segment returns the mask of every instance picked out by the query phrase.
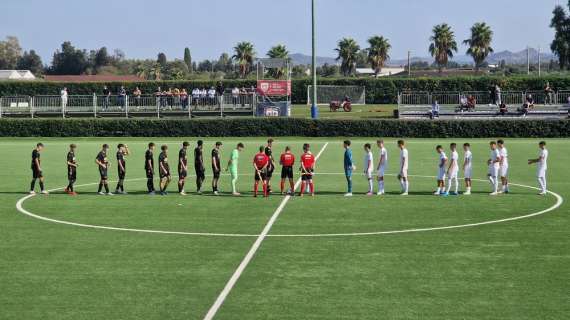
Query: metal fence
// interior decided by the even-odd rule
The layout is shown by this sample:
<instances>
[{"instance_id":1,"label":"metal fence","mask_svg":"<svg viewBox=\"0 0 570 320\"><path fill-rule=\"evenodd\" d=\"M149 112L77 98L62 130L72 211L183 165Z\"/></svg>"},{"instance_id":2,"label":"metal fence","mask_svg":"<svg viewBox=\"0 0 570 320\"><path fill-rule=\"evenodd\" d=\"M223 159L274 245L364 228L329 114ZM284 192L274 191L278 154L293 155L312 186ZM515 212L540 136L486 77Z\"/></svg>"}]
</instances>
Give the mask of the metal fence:
<instances>
[{"instance_id":1,"label":"metal fence","mask_svg":"<svg viewBox=\"0 0 570 320\"><path fill-rule=\"evenodd\" d=\"M508 91L502 92L498 95L492 95L488 92L478 91L454 92L426 92L400 93L398 96L398 106L415 106L430 105L437 101L441 105L450 105L459 106L462 99L466 99L471 97L475 99L477 105L498 105L502 102L509 106L522 106L530 95L535 105L554 106L563 106L570 105L570 90L564 90L556 92L549 93L542 91L528 91L524 92Z\"/></svg>"},{"instance_id":2,"label":"metal fence","mask_svg":"<svg viewBox=\"0 0 570 320\"><path fill-rule=\"evenodd\" d=\"M229 90L220 95L195 96L158 94L150 95L80 95L58 96L53 95L29 96L8 96L0 97L0 116L59 116L63 117L82 116L122 116L126 117L137 116L189 116L187 117L206 115L218 116L233 115L254 115L255 107L259 97L253 92L234 94Z\"/></svg>"}]
</instances>

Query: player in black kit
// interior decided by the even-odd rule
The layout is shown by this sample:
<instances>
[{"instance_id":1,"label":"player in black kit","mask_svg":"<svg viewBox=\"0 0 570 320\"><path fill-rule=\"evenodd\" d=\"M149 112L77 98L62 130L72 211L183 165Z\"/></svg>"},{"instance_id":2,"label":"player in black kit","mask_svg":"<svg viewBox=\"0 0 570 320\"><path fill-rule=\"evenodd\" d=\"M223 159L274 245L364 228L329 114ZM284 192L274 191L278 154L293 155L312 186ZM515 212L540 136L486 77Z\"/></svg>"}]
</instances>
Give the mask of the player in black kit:
<instances>
[{"instance_id":1,"label":"player in black kit","mask_svg":"<svg viewBox=\"0 0 570 320\"><path fill-rule=\"evenodd\" d=\"M182 195L186 195L184 188L185 184L185 180L188 174L188 162L187 151L190 144L189 142L183 142L182 147L179 152L178 167L178 174L179 178L178 185L178 190L181 196Z\"/></svg>"},{"instance_id":2,"label":"player in black kit","mask_svg":"<svg viewBox=\"0 0 570 320\"><path fill-rule=\"evenodd\" d=\"M48 193L44 187L44 180L43 173L41 167L41 163L40 154L44 147L43 143L38 143L32 153L32 157L31 166L33 177L30 188L30 194L35 194L35 183L39 178L39 182L41 193L47 195Z\"/></svg>"},{"instance_id":3,"label":"player in black kit","mask_svg":"<svg viewBox=\"0 0 570 320\"><path fill-rule=\"evenodd\" d=\"M70 144L69 151L67 155L67 165L68 181L68 185L64 191L72 196L76 196L78 194L74 190L74 184L77 179L77 166L78 166L75 154L76 146L75 144Z\"/></svg>"},{"instance_id":4,"label":"player in black kit","mask_svg":"<svg viewBox=\"0 0 570 320\"><path fill-rule=\"evenodd\" d=\"M114 195L109 192L108 179L108 169L110 165L108 160L107 153L109 148L109 144L104 144L101 151L98 154L95 161L98 166L99 171L100 175L100 182L98 188L98 193L101 195ZM105 193L102 192L103 186L105 189Z\"/></svg>"},{"instance_id":5,"label":"player in black kit","mask_svg":"<svg viewBox=\"0 0 570 320\"><path fill-rule=\"evenodd\" d=\"M154 159L153 152L155 148L155 144L154 143L150 143L149 142L147 151L145 153L145 164L144 166L147 179L147 187L149 195L154 195L155 193L154 180Z\"/></svg>"},{"instance_id":6,"label":"player in black kit","mask_svg":"<svg viewBox=\"0 0 570 320\"><path fill-rule=\"evenodd\" d=\"M128 194L124 190L124 182L126 175L126 164L125 157L129 155L130 153L128 146L124 144L119 144L117 147L117 151L116 156L117 160L118 176L118 180L115 192L117 194Z\"/></svg>"},{"instance_id":7,"label":"player in black kit","mask_svg":"<svg viewBox=\"0 0 570 320\"><path fill-rule=\"evenodd\" d=\"M265 153L269 158L269 160L267 168L267 176L266 174L267 181L267 187L268 193L272 193L271 186L271 180L273 173L275 169L275 162L272 151L272 145L274 141L274 139L270 138L267 140L267 144L264 151Z\"/></svg>"},{"instance_id":8,"label":"player in black kit","mask_svg":"<svg viewBox=\"0 0 570 320\"><path fill-rule=\"evenodd\" d=\"M215 146L211 153L212 165L212 171L213 175L212 184L212 188L214 195L219 195L219 193L218 184L221 173L221 160L220 149L222 145L222 143L220 142L216 142Z\"/></svg>"},{"instance_id":9,"label":"player in black kit","mask_svg":"<svg viewBox=\"0 0 570 320\"><path fill-rule=\"evenodd\" d=\"M161 145L161 152L158 159L159 163L160 188L161 195L167 195L167 189L169 184L171 180L171 176L170 169L168 161L168 145Z\"/></svg>"},{"instance_id":10,"label":"player in black kit","mask_svg":"<svg viewBox=\"0 0 570 320\"><path fill-rule=\"evenodd\" d=\"M197 193L201 195L201 191L202 185L205 179L205 168L203 158L203 143L202 139L197 141L197 146L194 150L195 169L196 175L196 179Z\"/></svg>"}]
</instances>

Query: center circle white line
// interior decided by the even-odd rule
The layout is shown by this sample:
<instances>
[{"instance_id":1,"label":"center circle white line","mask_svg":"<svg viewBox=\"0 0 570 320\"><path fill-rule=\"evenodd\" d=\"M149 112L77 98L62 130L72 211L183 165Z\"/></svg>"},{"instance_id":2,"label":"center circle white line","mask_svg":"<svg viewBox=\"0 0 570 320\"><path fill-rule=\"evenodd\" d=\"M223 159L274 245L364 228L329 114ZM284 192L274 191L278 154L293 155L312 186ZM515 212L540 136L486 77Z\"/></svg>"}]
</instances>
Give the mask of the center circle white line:
<instances>
[{"instance_id":1,"label":"center circle white line","mask_svg":"<svg viewBox=\"0 0 570 320\"><path fill-rule=\"evenodd\" d=\"M502 223L526 219L536 217L553 211L557 209L562 205L564 201L563 197L552 191L547 192L556 198L556 203L552 206L541 211L525 215L508 218L465 224L437 227L421 228L417 228L371 232L339 233L305 234L267 234L266 237L279 238L303 238L326 237L342 237L365 236L384 235L423 232L467 228ZM143 233L174 235L217 237L251 238L260 236L260 234L222 233L194 232L175 231L144 229L117 227L96 225L80 223L49 218L35 214L23 208L23 203L36 195L27 195L16 202L16 209L21 213L32 218L53 223L85 228L115 231ZM535 190L539 190L538 188L521 184L509 183L514 186ZM78 188L97 185L99 183L90 183L75 186ZM416 175L410 175L410 177L423 178L435 178L434 176ZM319 173L316 175L341 175L345 173ZM136 181L147 180L145 178L128 179L127 181ZM48 191L53 192L62 190L65 188L57 188ZM472 179L475 181L486 182L486 180L478 179ZM387 176L395 176L392 174L387 174ZM249 176L245 174L241 176Z\"/></svg>"}]
</instances>

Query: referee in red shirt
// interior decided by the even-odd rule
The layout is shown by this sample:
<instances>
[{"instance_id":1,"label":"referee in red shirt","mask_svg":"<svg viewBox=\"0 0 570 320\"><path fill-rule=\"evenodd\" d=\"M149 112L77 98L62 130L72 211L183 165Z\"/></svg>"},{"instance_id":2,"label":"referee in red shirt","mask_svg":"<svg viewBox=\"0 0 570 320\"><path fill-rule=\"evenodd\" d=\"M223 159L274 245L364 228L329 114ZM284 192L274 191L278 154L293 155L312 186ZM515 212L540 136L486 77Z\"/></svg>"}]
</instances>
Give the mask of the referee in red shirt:
<instances>
[{"instance_id":1,"label":"referee in red shirt","mask_svg":"<svg viewBox=\"0 0 570 320\"><path fill-rule=\"evenodd\" d=\"M254 175L255 173L254 196L257 197L259 182L261 181L263 185L263 191L264 197L268 197L267 174L267 169L269 162L269 157L265 153L265 147L261 146L258 153L254 156L253 162L253 166L255 170Z\"/></svg>"},{"instance_id":2,"label":"referee in red shirt","mask_svg":"<svg viewBox=\"0 0 570 320\"><path fill-rule=\"evenodd\" d=\"M280 157L280 163L282 166L281 177L281 181L280 186L281 194L285 194L284 193L285 182L288 178L290 186L290 191L291 195L294 195L295 191L294 179L293 174L293 167L295 163L295 156L293 155L289 146L287 146L284 153Z\"/></svg>"},{"instance_id":3,"label":"referee in red shirt","mask_svg":"<svg viewBox=\"0 0 570 320\"><path fill-rule=\"evenodd\" d=\"M311 153L309 144L304 144L303 147L304 152L301 158L301 166L302 182L301 186L300 195L302 197L305 191L306 185L307 183L310 189L311 196L314 196L314 185L313 180L314 168L316 160L315 156Z\"/></svg>"}]
</instances>

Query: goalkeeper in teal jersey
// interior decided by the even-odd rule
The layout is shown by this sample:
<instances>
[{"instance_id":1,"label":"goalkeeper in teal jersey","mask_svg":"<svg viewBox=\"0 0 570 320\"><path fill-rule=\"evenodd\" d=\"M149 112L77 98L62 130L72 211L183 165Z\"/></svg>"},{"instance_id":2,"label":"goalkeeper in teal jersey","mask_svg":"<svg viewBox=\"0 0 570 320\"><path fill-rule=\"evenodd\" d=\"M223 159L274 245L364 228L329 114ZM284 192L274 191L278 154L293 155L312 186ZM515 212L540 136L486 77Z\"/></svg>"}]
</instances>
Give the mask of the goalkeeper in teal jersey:
<instances>
[{"instance_id":1,"label":"goalkeeper in teal jersey","mask_svg":"<svg viewBox=\"0 0 570 320\"><path fill-rule=\"evenodd\" d=\"M238 196L242 195L237 191L236 183L237 185L238 173L238 168L239 154L244 148L244 147L243 143L238 143L237 148L232 151L228 165L226 171L229 171L231 176L232 192L233 196Z\"/></svg>"},{"instance_id":2,"label":"goalkeeper in teal jersey","mask_svg":"<svg viewBox=\"0 0 570 320\"><path fill-rule=\"evenodd\" d=\"M351 141L347 140L343 142L343 146L345 150L344 157L344 169L345 175L347 182L348 190L345 196L349 197L352 196L352 174L356 167L355 167L353 162L352 151L350 147L351 145Z\"/></svg>"}]
</instances>

